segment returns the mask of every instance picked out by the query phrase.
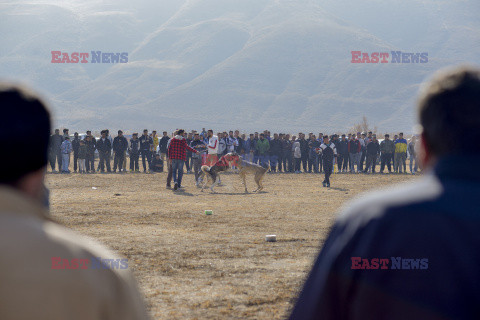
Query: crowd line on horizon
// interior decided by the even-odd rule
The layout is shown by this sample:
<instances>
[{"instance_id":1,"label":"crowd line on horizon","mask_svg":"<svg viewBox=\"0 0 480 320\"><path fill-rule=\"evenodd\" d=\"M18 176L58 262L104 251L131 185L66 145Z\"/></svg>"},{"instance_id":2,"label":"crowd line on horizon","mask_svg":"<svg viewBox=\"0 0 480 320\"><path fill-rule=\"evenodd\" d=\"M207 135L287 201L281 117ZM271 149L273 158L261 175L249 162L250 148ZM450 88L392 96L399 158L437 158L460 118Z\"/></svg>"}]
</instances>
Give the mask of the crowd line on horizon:
<instances>
[{"instance_id":1,"label":"crowd line on horizon","mask_svg":"<svg viewBox=\"0 0 480 320\"><path fill-rule=\"evenodd\" d=\"M218 132L215 136L212 130L206 131L204 127L200 132L193 130L188 133L183 131L182 138L186 140L188 146L198 151L198 154L186 149L185 166L188 174L194 171L197 180L201 164L211 165L223 155L229 152L236 152L246 161L259 164L265 167L270 167L269 173L321 173L323 169L320 145L326 135L309 133L307 137L303 132L296 135L271 133L267 130L261 133L242 134L238 131ZM158 136L156 131L149 132L146 128L141 135L134 133L128 140L120 129L114 138L108 130L102 130L99 139L95 138L89 130L83 138L76 132L71 138L68 129L63 129L63 136L57 128L50 138L49 161L53 173L71 173L69 168L71 156L73 155L73 172L84 173L104 173L127 172L127 155L130 161L129 172L140 172L140 158L144 173L163 172L164 164L168 159L168 146L175 133L170 136L165 130L162 136ZM412 175L418 171L417 159L416 136L407 141L401 132L391 139L387 133L380 142L372 131L328 136L328 143L335 151L335 173L377 173L377 165L381 166L379 172L384 174L385 168L391 173L407 173L407 157L410 161L409 168ZM99 160L95 166L96 153ZM113 157L113 171L111 164ZM58 163L58 172L55 168Z\"/></svg>"}]
</instances>

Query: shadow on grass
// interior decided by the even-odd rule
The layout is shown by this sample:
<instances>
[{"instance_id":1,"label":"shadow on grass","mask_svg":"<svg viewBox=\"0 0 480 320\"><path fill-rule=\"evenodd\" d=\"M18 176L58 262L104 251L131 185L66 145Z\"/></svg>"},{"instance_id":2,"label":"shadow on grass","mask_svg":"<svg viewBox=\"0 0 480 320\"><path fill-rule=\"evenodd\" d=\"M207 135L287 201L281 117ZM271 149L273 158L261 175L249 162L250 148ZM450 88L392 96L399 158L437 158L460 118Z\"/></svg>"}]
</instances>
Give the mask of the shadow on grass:
<instances>
[{"instance_id":1,"label":"shadow on grass","mask_svg":"<svg viewBox=\"0 0 480 320\"><path fill-rule=\"evenodd\" d=\"M330 189L338 191L351 191L348 189L335 187L331 187L326 189Z\"/></svg>"},{"instance_id":2,"label":"shadow on grass","mask_svg":"<svg viewBox=\"0 0 480 320\"><path fill-rule=\"evenodd\" d=\"M178 191L172 191L172 193L176 195L187 196L194 196L194 194L184 191L180 190Z\"/></svg>"}]
</instances>

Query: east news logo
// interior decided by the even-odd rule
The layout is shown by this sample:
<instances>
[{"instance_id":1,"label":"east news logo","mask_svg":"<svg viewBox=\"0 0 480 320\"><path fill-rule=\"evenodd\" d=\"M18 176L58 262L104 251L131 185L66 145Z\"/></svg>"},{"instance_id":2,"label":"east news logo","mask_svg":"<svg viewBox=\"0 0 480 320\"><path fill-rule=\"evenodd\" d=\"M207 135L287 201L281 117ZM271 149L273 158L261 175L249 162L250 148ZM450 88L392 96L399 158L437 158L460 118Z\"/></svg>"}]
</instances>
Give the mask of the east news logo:
<instances>
[{"instance_id":1,"label":"east news logo","mask_svg":"<svg viewBox=\"0 0 480 320\"><path fill-rule=\"evenodd\" d=\"M359 269L363 270L380 269L405 270L416 270L414 269L424 270L428 269L428 258L415 259L409 258L396 257L386 258L372 258L372 259L357 257L351 257L352 264L350 269Z\"/></svg>"},{"instance_id":2,"label":"east news logo","mask_svg":"<svg viewBox=\"0 0 480 320\"><path fill-rule=\"evenodd\" d=\"M84 52L74 52L70 54L67 52L55 51L51 51L51 56L52 58L51 63L128 63L128 52L115 53L98 51Z\"/></svg>"},{"instance_id":3,"label":"east news logo","mask_svg":"<svg viewBox=\"0 0 480 320\"><path fill-rule=\"evenodd\" d=\"M128 259L104 259L100 257L89 259L79 259L75 258L71 259L63 259L60 257L51 257L51 263L52 261L51 269L107 269L128 269Z\"/></svg>"},{"instance_id":4,"label":"east news logo","mask_svg":"<svg viewBox=\"0 0 480 320\"><path fill-rule=\"evenodd\" d=\"M383 52L373 52L371 53L359 51L351 51L352 58L351 63L398 63L402 64L409 63L428 63L428 52L416 53L411 53L399 51Z\"/></svg>"}]
</instances>

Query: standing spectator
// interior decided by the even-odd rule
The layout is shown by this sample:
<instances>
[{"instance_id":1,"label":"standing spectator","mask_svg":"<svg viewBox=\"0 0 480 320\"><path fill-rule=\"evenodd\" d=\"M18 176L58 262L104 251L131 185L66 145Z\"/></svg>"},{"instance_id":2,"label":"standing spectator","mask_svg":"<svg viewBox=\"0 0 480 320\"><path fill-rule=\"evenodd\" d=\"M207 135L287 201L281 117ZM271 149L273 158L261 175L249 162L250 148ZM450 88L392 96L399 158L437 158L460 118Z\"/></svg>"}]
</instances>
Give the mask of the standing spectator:
<instances>
[{"instance_id":1,"label":"standing spectator","mask_svg":"<svg viewBox=\"0 0 480 320\"><path fill-rule=\"evenodd\" d=\"M86 161L87 151L87 147L84 140L80 140L79 142L78 153L78 163L79 173L81 173L85 174L86 172Z\"/></svg>"},{"instance_id":2,"label":"standing spectator","mask_svg":"<svg viewBox=\"0 0 480 320\"><path fill-rule=\"evenodd\" d=\"M395 164L394 170L395 168L395 173L402 173L402 169L403 167L403 172L406 173L406 158L407 146L407 142L403 137L403 133L399 133L399 137L395 142L395 160L394 164Z\"/></svg>"},{"instance_id":3,"label":"standing spectator","mask_svg":"<svg viewBox=\"0 0 480 320\"><path fill-rule=\"evenodd\" d=\"M186 159L185 166L188 174L192 173L191 172L192 166L191 162L192 158L192 152L188 150L186 152ZM187 145L190 145L193 140L193 134L189 132L186 138ZM186 133L186 131L184 134L185 137Z\"/></svg>"},{"instance_id":4,"label":"standing spectator","mask_svg":"<svg viewBox=\"0 0 480 320\"><path fill-rule=\"evenodd\" d=\"M301 173L300 169L302 156L301 151L300 141L298 140L296 140L293 144L292 146L293 150L293 154L295 166L295 173L299 174L300 173Z\"/></svg>"},{"instance_id":5,"label":"standing spectator","mask_svg":"<svg viewBox=\"0 0 480 320\"><path fill-rule=\"evenodd\" d=\"M192 154L193 165L193 169L195 177L196 186L199 187L199 182L200 184L199 178L201 173L202 159L202 155L206 152L207 148L206 144L200 139L200 135L197 133L195 133L193 141L190 143L190 147L198 151L197 153Z\"/></svg>"},{"instance_id":6,"label":"standing spectator","mask_svg":"<svg viewBox=\"0 0 480 320\"><path fill-rule=\"evenodd\" d=\"M367 173L371 170L372 173L375 173L376 164L378 155L380 154L380 146L377 139L376 140L376 135L373 135L369 140L366 147L366 165L364 171L366 173Z\"/></svg>"},{"instance_id":7,"label":"standing spectator","mask_svg":"<svg viewBox=\"0 0 480 320\"><path fill-rule=\"evenodd\" d=\"M287 170L285 166L284 167L285 157L284 153L285 141L285 136L283 133L279 133L280 148L280 152L278 162L278 172L282 172L282 168L283 168L283 172L286 172Z\"/></svg>"},{"instance_id":8,"label":"standing spectator","mask_svg":"<svg viewBox=\"0 0 480 320\"><path fill-rule=\"evenodd\" d=\"M165 131L164 130L163 135L159 142L159 147L161 158L164 162L166 160L167 150L167 146L168 142L170 139L167 132Z\"/></svg>"},{"instance_id":9,"label":"standing spectator","mask_svg":"<svg viewBox=\"0 0 480 320\"><path fill-rule=\"evenodd\" d=\"M329 142L329 138L326 134L323 138L323 143L320 145L319 150L323 155L322 159L325 176L323 183L322 182L323 187L330 187L330 177L333 171L334 162L337 155L337 151L334 143Z\"/></svg>"},{"instance_id":10,"label":"standing spectator","mask_svg":"<svg viewBox=\"0 0 480 320\"><path fill-rule=\"evenodd\" d=\"M308 143L309 149L309 153L308 172L311 173L312 171L312 166L313 168L313 172L315 173L319 173L319 150L321 143L317 140L315 135L313 134L312 134Z\"/></svg>"},{"instance_id":11,"label":"standing spectator","mask_svg":"<svg viewBox=\"0 0 480 320\"><path fill-rule=\"evenodd\" d=\"M100 157L99 166L99 170L101 173L105 173L105 166L106 168L108 173L111 173L110 159L111 153L112 148L110 140L107 137L107 131L102 129L101 133L101 137L97 141L97 149L99 153L99 159Z\"/></svg>"},{"instance_id":12,"label":"standing spectator","mask_svg":"<svg viewBox=\"0 0 480 320\"><path fill-rule=\"evenodd\" d=\"M140 142L138 138L138 133L133 133L132 136L132 140L131 138L129 147L130 163L130 172L139 172L139 164L140 146Z\"/></svg>"},{"instance_id":13,"label":"standing spectator","mask_svg":"<svg viewBox=\"0 0 480 320\"><path fill-rule=\"evenodd\" d=\"M257 148L257 143L259 139L259 133L257 132L254 133L254 138L253 138L251 147L253 150L253 163L259 164L259 156Z\"/></svg>"},{"instance_id":14,"label":"standing spectator","mask_svg":"<svg viewBox=\"0 0 480 320\"><path fill-rule=\"evenodd\" d=\"M148 167L150 170L151 162L151 155L150 150L153 143L153 139L148 134L148 130L144 128L143 135L139 138L141 157L142 155L142 161L144 172L145 173L147 173L147 169L146 162L148 162Z\"/></svg>"},{"instance_id":15,"label":"standing spectator","mask_svg":"<svg viewBox=\"0 0 480 320\"><path fill-rule=\"evenodd\" d=\"M347 172L348 170L348 165L347 167L348 162L347 160L349 156L348 149L348 142L346 139L346 135L342 133L341 137L341 141L340 139L337 143L335 143L338 154L337 157L338 172Z\"/></svg>"},{"instance_id":16,"label":"standing spectator","mask_svg":"<svg viewBox=\"0 0 480 320\"><path fill-rule=\"evenodd\" d=\"M253 158L254 148L253 143L254 135L252 134L250 134L248 139L245 140L244 145L245 155L244 160L248 162L253 162Z\"/></svg>"},{"instance_id":17,"label":"standing spectator","mask_svg":"<svg viewBox=\"0 0 480 320\"><path fill-rule=\"evenodd\" d=\"M184 135L185 130L179 129L175 137L169 141L168 152L168 157L172 163L172 172L174 184L174 191L181 187L182 178L183 174L183 166L186 159L186 150L189 150L194 153L197 153L197 150L193 149L187 145Z\"/></svg>"},{"instance_id":18,"label":"standing spectator","mask_svg":"<svg viewBox=\"0 0 480 320\"><path fill-rule=\"evenodd\" d=\"M86 172L89 173L95 173L95 166L94 162L95 160L96 140L91 134L89 135L87 131L87 136L85 137L86 153L86 159L85 164L86 162Z\"/></svg>"},{"instance_id":19,"label":"standing spectator","mask_svg":"<svg viewBox=\"0 0 480 320\"><path fill-rule=\"evenodd\" d=\"M226 153L230 153L234 151L235 151L235 146L237 143L237 141L233 134L233 131L229 131L229 135L226 138Z\"/></svg>"},{"instance_id":20,"label":"standing spectator","mask_svg":"<svg viewBox=\"0 0 480 320\"><path fill-rule=\"evenodd\" d=\"M66 137L69 137L69 129L65 128L64 130L63 128L63 139L64 141Z\"/></svg>"},{"instance_id":21,"label":"standing spectator","mask_svg":"<svg viewBox=\"0 0 480 320\"><path fill-rule=\"evenodd\" d=\"M416 137L414 134L411 139L411 141L408 145L409 161L409 165L411 174L415 174L417 171L418 166L417 162L416 145Z\"/></svg>"},{"instance_id":22,"label":"standing spectator","mask_svg":"<svg viewBox=\"0 0 480 320\"><path fill-rule=\"evenodd\" d=\"M282 148L283 158L283 169L285 173L291 173L294 171L292 147L293 143L290 139L290 135L286 134L284 139L284 143Z\"/></svg>"},{"instance_id":23,"label":"standing spectator","mask_svg":"<svg viewBox=\"0 0 480 320\"><path fill-rule=\"evenodd\" d=\"M277 133L274 133L274 137L269 143L269 154L270 162L271 172L275 173L277 170L277 166L279 166L279 172L281 168L281 166L278 161L280 157L281 153L281 142Z\"/></svg>"},{"instance_id":24,"label":"standing spectator","mask_svg":"<svg viewBox=\"0 0 480 320\"><path fill-rule=\"evenodd\" d=\"M72 151L72 145L70 141L70 136L65 136L61 146L62 158L62 168L61 172L64 173L70 173L69 167L70 159L70 154Z\"/></svg>"},{"instance_id":25,"label":"standing spectator","mask_svg":"<svg viewBox=\"0 0 480 320\"><path fill-rule=\"evenodd\" d=\"M123 164L125 160L125 155L126 151L128 148L128 143L127 139L123 136L123 131L119 129L117 137L114 138L113 143L113 150L115 154L113 172L116 172L117 166L118 166L119 173L123 171Z\"/></svg>"},{"instance_id":26,"label":"standing spectator","mask_svg":"<svg viewBox=\"0 0 480 320\"><path fill-rule=\"evenodd\" d=\"M356 171L360 172L363 172L364 163L366 156L366 142L365 144L366 133L364 132L360 133L357 133L357 138L360 143L361 147L361 150L359 154L358 170Z\"/></svg>"},{"instance_id":27,"label":"standing spectator","mask_svg":"<svg viewBox=\"0 0 480 320\"><path fill-rule=\"evenodd\" d=\"M173 178L173 174L172 163L171 159L169 159L168 152L169 146L172 139L170 139L167 144L167 174L166 185L166 189L171 189L171 182ZM172 133L172 137L174 137L177 135L177 131L174 131L173 135Z\"/></svg>"},{"instance_id":28,"label":"standing spectator","mask_svg":"<svg viewBox=\"0 0 480 320\"><path fill-rule=\"evenodd\" d=\"M238 154L243 155L244 153L244 148L245 134L240 135L239 130L235 130L234 137L236 139L236 143L233 145L235 146L234 151Z\"/></svg>"},{"instance_id":29,"label":"standing spectator","mask_svg":"<svg viewBox=\"0 0 480 320\"><path fill-rule=\"evenodd\" d=\"M439 74L423 90L419 102L419 118L422 129L422 161L430 171L429 175L407 185L399 186L390 191L380 191L348 205L333 226L305 284L291 315L290 319L468 319L479 319L480 286L480 276L477 267L480 263L480 238L478 234L480 227L478 196L480 192L480 173L474 169L480 161L480 141L467 137L474 137L480 127L480 70L459 69Z\"/></svg>"},{"instance_id":30,"label":"standing spectator","mask_svg":"<svg viewBox=\"0 0 480 320\"><path fill-rule=\"evenodd\" d=\"M317 154L316 161L318 165L319 170L317 170L321 173L323 170L323 166L322 153L320 152L318 153ZM319 147L323 142L323 138L324 134L323 133L319 133L319 137L317 141L319 142ZM330 142L332 142L331 140ZM310 166L309 167L310 169Z\"/></svg>"},{"instance_id":31,"label":"standing spectator","mask_svg":"<svg viewBox=\"0 0 480 320\"><path fill-rule=\"evenodd\" d=\"M395 149L395 147L394 142L389 139L389 134L385 134L385 139L380 143L381 161L380 172L382 175L386 164L389 173L391 173L391 163Z\"/></svg>"},{"instance_id":32,"label":"standing spectator","mask_svg":"<svg viewBox=\"0 0 480 320\"><path fill-rule=\"evenodd\" d=\"M239 153L242 158L242 159L246 160L246 135L244 134L240 134L242 135L237 138L238 142L237 153Z\"/></svg>"},{"instance_id":33,"label":"standing spectator","mask_svg":"<svg viewBox=\"0 0 480 320\"><path fill-rule=\"evenodd\" d=\"M55 129L55 133L50 137L49 144L49 160L51 168L53 173L54 173L58 172L55 170L56 162L58 163L58 170L61 171L62 165L62 159L61 146L63 141L63 137L60 134L60 133L59 129Z\"/></svg>"},{"instance_id":34,"label":"standing spectator","mask_svg":"<svg viewBox=\"0 0 480 320\"><path fill-rule=\"evenodd\" d=\"M74 135L74 139L70 142L72 143L73 155L74 168L74 172L77 172L77 168L78 152L80 144L80 141L78 132L75 132Z\"/></svg>"},{"instance_id":35,"label":"standing spectator","mask_svg":"<svg viewBox=\"0 0 480 320\"><path fill-rule=\"evenodd\" d=\"M361 146L360 141L356 138L355 134L352 134L351 139L348 144L348 150L350 158L350 171L351 173L355 173L355 164L357 167L357 173L360 172L359 169L360 154L361 150Z\"/></svg>"},{"instance_id":36,"label":"standing spectator","mask_svg":"<svg viewBox=\"0 0 480 320\"><path fill-rule=\"evenodd\" d=\"M392 156L393 169L395 170L395 149ZM393 142L395 146L395 144L398 138L398 135L394 135Z\"/></svg>"},{"instance_id":37,"label":"standing spectator","mask_svg":"<svg viewBox=\"0 0 480 320\"><path fill-rule=\"evenodd\" d=\"M227 147L226 143L227 135L226 133L218 133L218 159L220 159L223 155L227 153Z\"/></svg>"},{"instance_id":38,"label":"standing spectator","mask_svg":"<svg viewBox=\"0 0 480 320\"><path fill-rule=\"evenodd\" d=\"M204 140L208 138L208 132L204 129L206 128L202 128L202 130L200 134L200 137Z\"/></svg>"},{"instance_id":39,"label":"standing spectator","mask_svg":"<svg viewBox=\"0 0 480 320\"><path fill-rule=\"evenodd\" d=\"M154 159L154 155L157 153L157 149L159 146L159 139L156 130L153 130L151 135L152 139L152 143L151 150L152 160Z\"/></svg>"},{"instance_id":40,"label":"standing spectator","mask_svg":"<svg viewBox=\"0 0 480 320\"><path fill-rule=\"evenodd\" d=\"M266 168L269 166L268 161L268 154L270 147L270 145L267 139L265 139L265 135L266 134L262 133L260 135L260 139L257 141L256 146L256 150L257 150L260 163L260 165Z\"/></svg>"},{"instance_id":41,"label":"standing spectator","mask_svg":"<svg viewBox=\"0 0 480 320\"><path fill-rule=\"evenodd\" d=\"M207 133L208 138L207 147L207 156L205 164L209 166L211 166L217 162L218 158L217 154L219 153L218 151L219 145L218 140L218 136L215 136L212 129L209 129Z\"/></svg>"},{"instance_id":42,"label":"standing spectator","mask_svg":"<svg viewBox=\"0 0 480 320\"><path fill-rule=\"evenodd\" d=\"M305 173L308 172L308 161L309 153L308 142L305 138L305 134L301 133L299 133L299 140L298 140L300 144L302 159L303 170Z\"/></svg>"},{"instance_id":43,"label":"standing spectator","mask_svg":"<svg viewBox=\"0 0 480 320\"><path fill-rule=\"evenodd\" d=\"M110 149L108 157L108 164L108 168L110 168L111 162L110 164L112 154L112 150L111 147L113 143L113 140L109 134L109 130L108 129L104 129L103 131L105 134L105 139L109 140L110 144ZM98 172L101 172L101 163L100 160L97 169ZM106 162L107 161L106 158L104 162ZM110 172L109 170L108 172ZM100 152L99 153L100 155Z\"/></svg>"}]
</instances>

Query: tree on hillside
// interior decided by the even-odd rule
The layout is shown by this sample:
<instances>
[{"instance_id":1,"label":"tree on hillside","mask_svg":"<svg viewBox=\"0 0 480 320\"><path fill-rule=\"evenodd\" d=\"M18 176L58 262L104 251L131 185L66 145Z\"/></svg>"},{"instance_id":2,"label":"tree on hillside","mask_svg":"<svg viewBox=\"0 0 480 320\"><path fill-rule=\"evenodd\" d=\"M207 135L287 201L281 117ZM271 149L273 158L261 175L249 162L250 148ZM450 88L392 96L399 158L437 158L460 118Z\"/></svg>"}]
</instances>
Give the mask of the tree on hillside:
<instances>
[{"instance_id":1,"label":"tree on hillside","mask_svg":"<svg viewBox=\"0 0 480 320\"><path fill-rule=\"evenodd\" d=\"M367 118L364 114L360 123L355 124L351 127L352 133L363 132L367 132L371 131L378 134L378 130L377 126L371 127L370 126L368 122Z\"/></svg>"}]
</instances>

